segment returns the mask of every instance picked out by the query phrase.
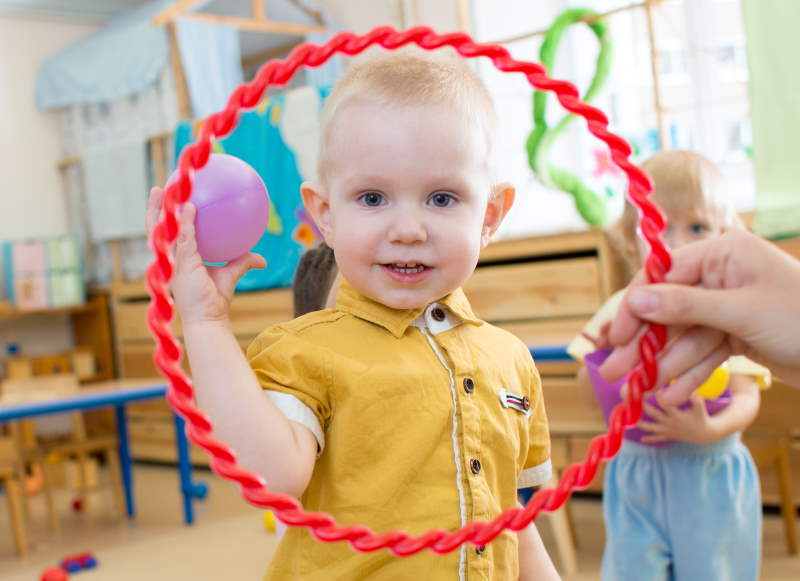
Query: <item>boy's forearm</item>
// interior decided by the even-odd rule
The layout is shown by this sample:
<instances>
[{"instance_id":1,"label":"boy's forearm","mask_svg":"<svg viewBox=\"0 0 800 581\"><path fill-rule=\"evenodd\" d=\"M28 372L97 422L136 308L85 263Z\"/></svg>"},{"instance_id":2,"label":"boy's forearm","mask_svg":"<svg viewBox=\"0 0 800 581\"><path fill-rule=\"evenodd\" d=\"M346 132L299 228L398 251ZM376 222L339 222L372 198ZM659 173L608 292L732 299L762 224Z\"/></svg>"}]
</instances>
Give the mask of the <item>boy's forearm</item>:
<instances>
[{"instance_id":1,"label":"boy's forearm","mask_svg":"<svg viewBox=\"0 0 800 581\"><path fill-rule=\"evenodd\" d=\"M760 404L760 394L758 385L754 377L740 375L732 375L730 381L730 389L732 393L732 399L730 404L711 418L717 439L723 438L747 428L754 420L758 412Z\"/></svg>"},{"instance_id":2,"label":"boy's forearm","mask_svg":"<svg viewBox=\"0 0 800 581\"><path fill-rule=\"evenodd\" d=\"M214 435L233 449L241 466L264 477L271 490L299 496L307 484L313 469L317 447L316 440L310 430L287 419L264 394L227 322L189 324L184 327L184 341L189 362L198 405L210 418L214 426Z\"/></svg>"},{"instance_id":3,"label":"boy's forearm","mask_svg":"<svg viewBox=\"0 0 800 581\"><path fill-rule=\"evenodd\" d=\"M549 555L546 550L534 522L518 532L519 576L519 581L557 581L561 579Z\"/></svg>"}]
</instances>

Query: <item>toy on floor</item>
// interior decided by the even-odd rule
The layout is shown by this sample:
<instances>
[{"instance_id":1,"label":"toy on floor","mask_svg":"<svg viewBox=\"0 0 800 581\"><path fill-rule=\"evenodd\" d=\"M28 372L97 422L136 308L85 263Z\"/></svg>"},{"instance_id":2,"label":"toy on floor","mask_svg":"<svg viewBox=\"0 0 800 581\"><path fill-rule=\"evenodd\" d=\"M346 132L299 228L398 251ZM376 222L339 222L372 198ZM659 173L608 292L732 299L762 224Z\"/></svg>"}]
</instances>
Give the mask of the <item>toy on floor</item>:
<instances>
[{"instance_id":1,"label":"toy on floor","mask_svg":"<svg viewBox=\"0 0 800 581\"><path fill-rule=\"evenodd\" d=\"M82 511L84 507L82 498L78 497L75 497L71 502L71 507L74 512L82 512Z\"/></svg>"},{"instance_id":2,"label":"toy on floor","mask_svg":"<svg viewBox=\"0 0 800 581\"><path fill-rule=\"evenodd\" d=\"M67 556L61 560L61 569L70 573L75 573L83 570L92 569L98 566L98 562L91 552L85 552L79 554Z\"/></svg>"},{"instance_id":3,"label":"toy on floor","mask_svg":"<svg viewBox=\"0 0 800 581\"><path fill-rule=\"evenodd\" d=\"M388 548L396 556L409 556L428 548L438 553L449 553L467 542L482 547L507 529L519 530L527 526L542 510L553 511L562 506L574 488L584 488L594 479L601 461L613 457L620 449L623 430L637 423L642 413L642 394L653 387L657 378L657 356L666 344L667 334L664 325L650 324L640 341L643 362L629 378L629 401L618 405L611 415L609 433L593 439L584 462L566 467L557 488L539 489L524 508L510 507L491 522L472 522L455 531L435 529L413 537L399 530L378 535L366 526L340 527L330 514L305 512L296 497L269 491L261 477L238 466L235 455L224 443L214 438L213 427L207 416L195 405L193 386L180 367L181 351L169 325L175 313L169 292L174 262L171 250L181 231L177 213L188 200L205 167L213 162L212 142L228 135L234 128L243 110L256 108L268 87L285 85L302 66L317 67L340 52L352 57L375 45L391 50L413 43L425 51L448 46L465 58L486 57L499 71L521 75L536 89L554 92L563 108L584 118L591 133L609 147L611 160L628 176L628 197L640 211L640 232L650 248L644 268L650 283L663 282L672 260L660 236L667 224L659 208L649 199L653 187L645 174L628 160L633 150L625 140L608 130L608 117L601 111L581 101L577 87L567 82L549 78L543 65L515 60L501 45L477 44L465 33L438 34L426 27L415 27L401 32L383 25L362 36L340 31L322 46L304 43L294 48L287 58L266 62L251 81L236 88L225 110L211 115L204 122L197 142L184 147L179 157L178 172L164 194L162 215L150 236L154 258L147 271L147 284L152 299L146 316L156 343L154 358L161 373L170 380L166 398L176 413L186 420L189 440L211 452L213 471L241 485L243 497L253 505L273 509L278 519L292 526L306 526L315 537L324 542L349 541L354 549L367 552ZM239 224L228 224L224 231L238 231ZM220 218L215 209L209 213L214 222Z\"/></svg>"},{"instance_id":4,"label":"toy on floor","mask_svg":"<svg viewBox=\"0 0 800 581\"><path fill-rule=\"evenodd\" d=\"M272 532L273 534L276 530L276 522L275 517L273 511L268 510L263 513L262 520L264 528L267 532Z\"/></svg>"},{"instance_id":5,"label":"toy on floor","mask_svg":"<svg viewBox=\"0 0 800 581\"><path fill-rule=\"evenodd\" d=\"M224 154L211 154L206 165L195 173L190 201L196 206L195 228L198 252L205 262L222 263L239 257L251 250L264 234L269 220L270 205L267 189L259 174L248 164L238 158ZM177 169L169 178L165 187L178 180L179 174Z\"/></svg>"},{"instance_id":6,"label":"toy on floor","mask_svg":"<svg viewBox=\"0 0 800 581\"><path fill-rule=\"evenodd\" d=\"M58 567L50 567L43 572L39 579L41 581L68 581L69 577L67 573L62 568Z\"/></svg>"}]
</instances>

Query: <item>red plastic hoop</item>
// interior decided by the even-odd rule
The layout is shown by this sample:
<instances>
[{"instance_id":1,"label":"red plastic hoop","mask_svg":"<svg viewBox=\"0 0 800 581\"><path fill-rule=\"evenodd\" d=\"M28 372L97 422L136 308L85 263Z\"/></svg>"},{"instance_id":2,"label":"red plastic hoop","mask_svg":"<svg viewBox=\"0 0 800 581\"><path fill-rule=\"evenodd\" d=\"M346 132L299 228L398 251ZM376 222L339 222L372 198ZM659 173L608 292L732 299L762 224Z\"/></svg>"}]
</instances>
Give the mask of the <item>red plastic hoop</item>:
<instances>
[{"instance_id":1,"label":"red plastic hoop","mask_svg":"<svg viewBox=\"0 0 800 581\"><path fill-rule=\"evenodd\" d=\"M185 148L178 161L179 177L165 192L162 218L152 231L151 244L155 257L147 271L146 280L152 299L147 314L148 323L156 341L154 359L160 371L171 382L166 397L174 410L187 421L187 437L212 455L211 466L216 473L239 484L244 498L253 505L273 509L280 520L290 526L308 526L318 539L328 542L346 540L357 550L366 552L386 548L399 556L407 556L428 548L438 553L447 553L467 542L480 546L489 542L506 529L519 530L525 527L542 511L555 511L568 499L573 489L585 488L593 480L601 460L609 459L619 450L624 429L636 423L641 416L643 393L652 388L657 376L656 356L666 342L666 328L651 324L639 343L642 362L629 379L629 401L617 406L611 414L609 432L593 439L584 462L569 465L556 488L539 490L524 508L509 508L491 522L472 522L453 532L433 529L414 538L401 530L378 534L362 525L340 527L329 514L305 512L294 497L270 492L261 477L238 467L234 452L213 437L211 421L193 404L193 387L180 367L181 349L170 328L174 310L168 287L173 275L173 260L170 249L179 234L178 210L191 196L193 172L205 166L211 152L211 142L233 131L241 110L257 107L267 87L285 85L300 66L317 67L336 53L355 55L375 44L391 50L412 43L428 51L448 45L465 58L488 57L499 71L523 74L535 89L552 92L565 109L586 119L588 130L610 148L612 161L628 176L628 197L640 209L640 229L650 248L644 268L651 282L663 282L672 260L660 237L666 223L660 211L649 198L653 189L646 175L629 161L631 149L626 141L608 130L608 120L601 111L582 102L577 89L570 83L549 78L542 65L514 60L503 46L476 43L465 33L437 34L428 27L417 27L401 32L389 27L378 27L362 37L346 32L338 34L323 46L305 43L295 48L285 60L273 60L264 64L252 81L237 88L229 99L226 109L209 117L203 125L198 141Z\"/></svg>"}]
</instances>

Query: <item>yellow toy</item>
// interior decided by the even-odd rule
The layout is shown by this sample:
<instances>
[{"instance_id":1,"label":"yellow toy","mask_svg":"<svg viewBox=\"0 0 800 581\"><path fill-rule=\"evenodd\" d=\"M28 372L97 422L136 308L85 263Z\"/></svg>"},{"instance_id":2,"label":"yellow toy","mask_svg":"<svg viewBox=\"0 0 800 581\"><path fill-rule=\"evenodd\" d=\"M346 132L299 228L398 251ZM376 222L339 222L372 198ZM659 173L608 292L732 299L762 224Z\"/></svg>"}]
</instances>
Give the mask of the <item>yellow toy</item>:
<instances>
[{"instance_id":1,"label":"yellow toy","mask_svg":"<svg viewBox=\"0 0 800 581\"><path fill-rule=\"evenodd\" d=\"M726 362L714 370L707 380L701 386L695 391L705 399L716 399L724 392L728 385L730 377L730 373Z\"/></svg>"},{"instance_id":2,"label":"yellow toy","mask_svg":"<svg viewBox=\"0 0 800 581\"><path fill-rule=\"evenodd\" d=\"M276 524L275 517L273 511L268 510L263 513L262 519L265 530L269 532L276 532Z\"/></svg>"}]
</instances>

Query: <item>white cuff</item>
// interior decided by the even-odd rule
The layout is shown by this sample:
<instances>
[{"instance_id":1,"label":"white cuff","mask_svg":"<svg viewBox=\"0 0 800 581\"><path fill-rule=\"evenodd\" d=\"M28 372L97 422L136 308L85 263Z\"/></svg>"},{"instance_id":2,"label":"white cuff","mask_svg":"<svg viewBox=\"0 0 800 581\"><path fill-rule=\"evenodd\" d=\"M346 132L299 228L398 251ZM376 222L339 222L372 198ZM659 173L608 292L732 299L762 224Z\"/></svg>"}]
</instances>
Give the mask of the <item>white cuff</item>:
<instances>
[{"instance_id":1,"label":"white cuff","mask_svg":"<svg viewBox=\"0 0 800 581\"><path fill-rule=\"evenodd\" d=\"M518 477L517 488L525 488L534 486L538 486L547 482L552 477L552 467L550 459L547 459L546 461L536 466L523 470Z\"/></svg>"},{"instance_id":2,"label":"white cuff","mask_svg":"<svg viewBox=\"0 0 800 581\"><path fill-rule=\"evenodd\" d=\"M315 437L318 443L318 455L322 453L325 445L324 433L317 417L312 410L295 396L277 391L265 390L266 395L288 420L296 422L302 425L311 431Z\"/></svg>"}]
</instances>

